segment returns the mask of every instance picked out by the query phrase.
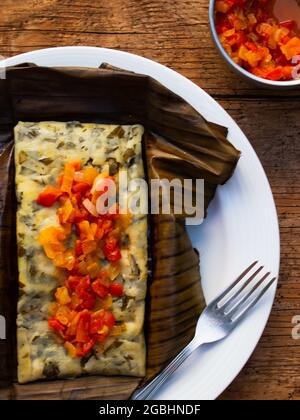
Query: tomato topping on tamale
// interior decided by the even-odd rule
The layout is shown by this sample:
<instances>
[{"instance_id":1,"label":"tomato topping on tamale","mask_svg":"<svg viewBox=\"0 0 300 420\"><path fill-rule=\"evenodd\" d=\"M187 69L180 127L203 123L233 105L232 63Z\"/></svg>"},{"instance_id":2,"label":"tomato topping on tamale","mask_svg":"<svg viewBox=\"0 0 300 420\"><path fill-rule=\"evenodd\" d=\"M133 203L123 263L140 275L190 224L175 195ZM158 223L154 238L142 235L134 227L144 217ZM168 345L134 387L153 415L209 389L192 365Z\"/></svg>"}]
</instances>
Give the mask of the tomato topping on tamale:
<instances>
[{"instance_id":1,"label":"tomato topping on tamale","mask_svg":"<svg viewBox=\"0 0 300 420\"><path fill-rule=\"evenodd\" d=\"M95 374L144 376L145 370L145 349L143 333L144 309L147 275L147 218L142 215L135 215L120 211L117 203L111 212L99 212L98 199L102 194L98 187L112 180L117 186L120 170L125 171L129 179L144 178L141 141L144 129L140 126L119 126L72 123L42 122L38 123L19 123L15 130L16 187L18 200L17 233L19 252L19 273L20 295L18 309L18 376L21 383L44 378L76 376L87 373Z\"/></svg>"}]
</instances>

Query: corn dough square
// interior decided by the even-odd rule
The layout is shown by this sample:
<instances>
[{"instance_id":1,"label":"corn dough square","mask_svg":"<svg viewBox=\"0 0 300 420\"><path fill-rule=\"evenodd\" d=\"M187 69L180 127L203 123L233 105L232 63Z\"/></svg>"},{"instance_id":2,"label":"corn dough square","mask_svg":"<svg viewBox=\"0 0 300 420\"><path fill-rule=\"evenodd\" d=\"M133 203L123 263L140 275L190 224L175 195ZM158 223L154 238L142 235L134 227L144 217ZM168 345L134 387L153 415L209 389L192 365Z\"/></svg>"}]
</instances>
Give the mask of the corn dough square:
<instances>
[{"instance_id":1,"label":"corn dough square","mask_svg":"<svg viewBox=\"0 0 300 420\"><path fill-rule=\"evenodd\" d=\"M18 348L18 379L21 384L41 379L73 377L86 374L145 376L145 345L143 331L147 277L147 216L134 216L131 224L125 232L127 246L121 249L121 274L123 278L125 295L120 298L114 298L112 310L117 320L125 323L126 329L122 335L113 340L108 339L104 353L97 355L93 354L88 358L83 359L70 357L54 332L48 327L49 309L54 300L54 293L59 284L63 283L66 273L55 267L45 254L37 239L40 229L59 224L57 216L57 204L50 208L45 208L38 205L35 200L39 193L48 185L55 185L58 176L63 170L65 163L70 159L79 158L84 166L94 166L100 171L107 163L116 177L120 170L127 171L128 179L145 178L142 154L142 145L143 127L139 125L127 126L54 122L43 122L37 123L19 122L15 129L15 142L16 192L18 204L17 217L17 234L20 295L18 305L17 330Z\"/></svg>"}]
</instances>

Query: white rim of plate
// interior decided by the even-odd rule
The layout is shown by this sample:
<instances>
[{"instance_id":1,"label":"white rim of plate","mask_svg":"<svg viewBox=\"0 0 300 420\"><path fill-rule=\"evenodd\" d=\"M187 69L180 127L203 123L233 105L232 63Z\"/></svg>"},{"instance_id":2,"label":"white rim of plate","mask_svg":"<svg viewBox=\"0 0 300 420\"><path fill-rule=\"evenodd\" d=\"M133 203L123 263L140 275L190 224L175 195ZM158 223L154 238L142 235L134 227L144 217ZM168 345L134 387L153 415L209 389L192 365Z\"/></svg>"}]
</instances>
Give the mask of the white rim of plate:
<instances>
[{"instance_id":1,"label":"white rim of plate","mask_svg":"<svg viewBox=\"0 0 300 420\"><path fill-rule=\"evenodd\" d=\"M29 52L5 59L0 62L0 67L6 67L31 62L38 65L64 67L68 66L87 67L97 67L106 62L123 69L134 71L151 76L175 93L182 97L209 120L223 125L226 118L226 124L229 128L229 140L237 147L242 149L243 155L248 154L262 183L265 194L265 199L268 203L269 218L272 222L273 250L273 273L278 279L280 264L280 239L278 219L274 200L269 182L259 159L256 153L246 137L239 127L226 111L208 94L202 89L191 81L173 70L159 63L137 55L122 51L103 48L83 46L72 46L43 49ZM189 396L189 399L215 399L225 390L241 371L251 356L262 335L270 315L275 296L277 283L269 291L260 308L262 317L252 340L240 355L240 360L234 365L226 365L227 372L223 374L214 390L202 391L202 395ZM206 109L201 109L200 100L205 99ZM174 399L169 395L165 396L166 392L163 391L164 399ZM215 369L211 373L217 378ZM195 362L196 355L192 358Z\"/></svg>"}]
</instances>

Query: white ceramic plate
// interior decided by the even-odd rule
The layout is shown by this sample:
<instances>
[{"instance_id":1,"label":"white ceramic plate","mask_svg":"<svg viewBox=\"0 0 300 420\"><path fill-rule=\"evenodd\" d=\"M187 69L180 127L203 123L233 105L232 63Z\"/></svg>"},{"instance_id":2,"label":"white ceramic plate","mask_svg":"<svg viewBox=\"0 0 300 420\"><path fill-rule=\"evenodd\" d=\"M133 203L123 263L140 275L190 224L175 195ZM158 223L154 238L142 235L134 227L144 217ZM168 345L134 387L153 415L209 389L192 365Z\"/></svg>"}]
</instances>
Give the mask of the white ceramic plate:
<instances>
[{"instance_id":1,"label":"white ceramic plate","mask_svg":"<svg viewBox=\"0 0 300 420\"><path fill-rule=\"evenodd\" d=\"M229 128L229 139L243 154L233 178L224 186L219 188L215 199L209 209L208 219L199 227L189 229L194 244L201 252L201 270L205 295L208 302L219 294L225 286L229 285L238 274L253 261L258 259L277 276L279 271L280 253L280 244L277 214L269 184L259 160L247 139L237 125L221 106L200 88L179 74L159 64L141 57L120 51L89 47L66 47L36 51L10 58L0 64L11 65L29 62L47 66L69 66L98 67L103 61L121 68L149 75L186 100L209 120L223 125ZM157 395L157 399L183 400L188 399L201 400L217 398L235 378L249 358L262 335L272 307L276 287L274 286L247 319L223 342L206 346L194 353Z\"/></svg>"}]
</instances>

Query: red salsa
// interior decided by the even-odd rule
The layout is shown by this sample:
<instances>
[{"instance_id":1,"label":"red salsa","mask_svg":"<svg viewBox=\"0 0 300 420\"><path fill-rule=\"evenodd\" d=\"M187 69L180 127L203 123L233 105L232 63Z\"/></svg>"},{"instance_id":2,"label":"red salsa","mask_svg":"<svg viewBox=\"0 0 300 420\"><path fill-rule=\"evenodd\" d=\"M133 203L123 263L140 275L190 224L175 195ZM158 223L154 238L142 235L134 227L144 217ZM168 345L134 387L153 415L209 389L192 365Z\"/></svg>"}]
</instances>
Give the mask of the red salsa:
<instances>
[{"instance_id":1,"label":"red salsa","mask_svg":"<svg viewBox=\"0 0 300 420\"><path fill-rule=\"evenodd\" d=\"M112 309L113 299L121 298L124 294L123 285L115 280L120 272L121 253L119 244L122 233L130 223L130 215L123 215L117 212L99 215L96 210L96 202L101 194L96 187L96 183L112 177L104 173L100 174L94 167L82 168L80 160L74 160L66 163L64 171L59 177L55 186L46 186L36 199L37 203L44 207L53 207L56 203L59 224L41 229L38 236L38 240L48 258L52 260L53 264L65 273L64 282L55 290L55 302L52 306L48 322L49 326L63 341L64 346L72 357L83 357L91 351L96 345L101 347L110 336L116 336L124 332L124 325L117 325ZM101 265L101 260L106 260L105 267Z\"/></svg>"},{"instance_id":2,"label":"red salsa","mask_svg":"<svg viewBox=\"0 0 300 420\"><path fill-rule=\"evenodd\" d=\"M251 73L259 77L275 81L285 81L293 79L293 72L300 59L300 33L299 29L300 17L300 5L294 0L217 0L215 4L215 17L216 29L221 43L224 49L236 63ZM290 7L290 15L287 13ZM287 16L292 17L287 20Z\"/></svg>"}]
</instances>

